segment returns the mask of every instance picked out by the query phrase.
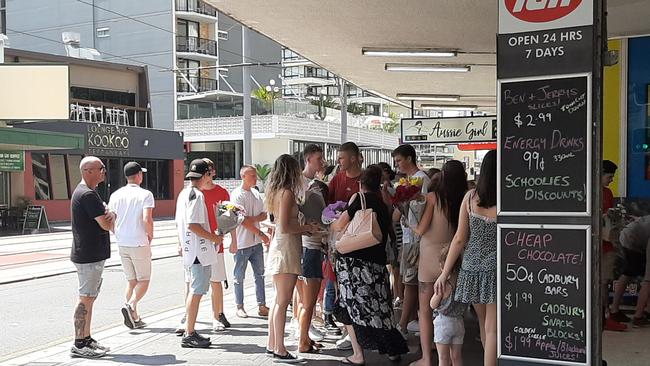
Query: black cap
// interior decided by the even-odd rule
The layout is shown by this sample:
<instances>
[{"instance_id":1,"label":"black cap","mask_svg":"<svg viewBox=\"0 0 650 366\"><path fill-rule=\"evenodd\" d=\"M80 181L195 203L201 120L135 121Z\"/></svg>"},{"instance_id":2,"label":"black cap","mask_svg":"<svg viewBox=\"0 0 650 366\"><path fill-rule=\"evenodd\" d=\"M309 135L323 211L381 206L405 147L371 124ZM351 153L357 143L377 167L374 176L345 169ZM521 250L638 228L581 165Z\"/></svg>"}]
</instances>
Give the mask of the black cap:
<instances>
[{"instance_id":1,"label":"black cap","mask_svg":"<svg viewBox=\"0 0 650 366\"><path fill-rule=\"evenodd\" d=\"M189 172L187 173L186 178L200 178L206 173L209 171L209 166L207 162L206 162L202 159L194 159L190 164L189 168Z\"/></svg>"},{"instance_id":2,"label":"black cap","mask_svg":"<svg viewBox=\"0 0 650 366\"><path fill-rule=\"evenodd\" d=\"M603 161L602 170L602 174L615 174L617 169L617 165L611 161L609 160L605 160Z\"/></svg>"},{"instance_id":3,"label":"black cap","mask_svg":"<svg viewBox=\"0 0 650 366\"><path fill-rule=\"evenodd\" d=\"M127 178L128 177L135 175L140 172L147 172L147 168L142 168L140 164L136 162L129 162L125 164L124 169L124 174Z\"/></svg>"}]
</instances>

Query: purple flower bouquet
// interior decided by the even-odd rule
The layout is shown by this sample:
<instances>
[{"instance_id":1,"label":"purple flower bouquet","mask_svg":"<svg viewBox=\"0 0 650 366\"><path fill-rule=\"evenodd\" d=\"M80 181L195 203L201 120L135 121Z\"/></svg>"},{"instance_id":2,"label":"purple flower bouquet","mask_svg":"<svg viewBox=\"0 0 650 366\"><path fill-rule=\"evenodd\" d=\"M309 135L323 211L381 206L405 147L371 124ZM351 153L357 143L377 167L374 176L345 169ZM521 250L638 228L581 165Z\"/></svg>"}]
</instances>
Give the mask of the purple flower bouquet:
<instances>
[{"instance_id":1,"label":"purple flower bouquet","mask_svg":"<svg viewBox=\"0 0 650 366\"><path fill-rule=\"evenodd\" d=\"M322 212L321 219L324 224L328 225L332 223L341 216L342 212L344 212L347 208L347 202L342 201L338 201L334 203L327 206Z\"/></svg>"}]
</instances>

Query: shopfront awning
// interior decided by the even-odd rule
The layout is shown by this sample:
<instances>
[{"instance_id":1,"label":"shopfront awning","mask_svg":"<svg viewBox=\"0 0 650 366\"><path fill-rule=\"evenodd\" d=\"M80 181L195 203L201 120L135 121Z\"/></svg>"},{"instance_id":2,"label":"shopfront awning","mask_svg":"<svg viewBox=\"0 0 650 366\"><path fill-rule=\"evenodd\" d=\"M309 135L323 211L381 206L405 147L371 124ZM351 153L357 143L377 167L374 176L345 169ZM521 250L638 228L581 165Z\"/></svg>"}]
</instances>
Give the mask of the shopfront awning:
<instances>
[{"instance_id":1,"label":"shopfront awning","mask_svg":"<svg viewBox=\"0 0 650 366\"><path fill-rule=\"evenodd\" d=\"M84 136L79 134L61 133L57 132L41 131L9 127L0 127L0 150L33 150L56 149L83 149L85 145Z\"/></svg>"}]
</instances>

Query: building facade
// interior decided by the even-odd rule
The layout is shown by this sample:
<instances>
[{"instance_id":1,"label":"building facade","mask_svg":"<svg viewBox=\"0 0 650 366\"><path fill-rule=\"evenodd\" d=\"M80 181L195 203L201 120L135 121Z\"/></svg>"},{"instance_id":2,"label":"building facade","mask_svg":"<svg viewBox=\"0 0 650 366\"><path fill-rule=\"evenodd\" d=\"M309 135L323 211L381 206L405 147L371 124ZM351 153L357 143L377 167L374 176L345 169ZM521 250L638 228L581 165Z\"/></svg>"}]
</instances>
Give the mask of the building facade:
<instances>
[{"instance_id":1,"label":"building facade","mask_svg":"<svg viewBox=\"0 0 650 366\"><path fill-rule=\"evenodd\" d=\"M143 186L153 192L157 202L154 212L155 217L168 217L174 214L176 196L183 186L183 138L181 133L150 128L152 124L147 76L147 69L144 67L10 49L5 49L5 63L46 64L68 64L70 88L69 120L16 122L14 126L34 131L83 136L83 145L73 149L47 149L29 148L24 154L24 170L3 174L5 181L0 186L3 190L0 195L8 196L10 206L25 198L35 205L45 206L49 219L55 221L70 220L70 197L80 179L79 164L84 155L98 156L106 166L106 179L96 190L106 202L111 193L127 183L123 175L123 167L126 162L135 160L148 169ZM38 101L34 101L34 108L38 108Z\"/></svg>"}]
</instances>

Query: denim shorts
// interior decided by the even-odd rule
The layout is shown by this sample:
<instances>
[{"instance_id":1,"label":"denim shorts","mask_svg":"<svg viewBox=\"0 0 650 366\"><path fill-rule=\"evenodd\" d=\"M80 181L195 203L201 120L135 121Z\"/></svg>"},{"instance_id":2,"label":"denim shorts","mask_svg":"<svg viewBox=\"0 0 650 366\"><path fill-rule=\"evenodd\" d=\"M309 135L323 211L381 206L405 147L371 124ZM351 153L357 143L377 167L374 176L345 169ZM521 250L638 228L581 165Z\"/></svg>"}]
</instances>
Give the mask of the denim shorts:
<instances>
[{"instance_id":1,"label":"denim shorts","mask_svg":"<svg viewBox=\"0 0 650 366\"><path fill-rule=\"evenodd\" d=\"M78 280L79 284L78 288L79 296L88 297L97 297L102 283L102 276L104 268L105 260L89 263L73 263L77 269Z\"/></svg>"},{"instance_id":2,"label":"denim shorts","mask_svg":"<svg viewBox=\"0 0 650 366\"><path fill-rule=\"evenodd\" d=\"M315 249L303 248L302 269L302 277L309 279L322 279L323 277L322 265L323 259L323 252L319 249Z\"/></svg>"},{"instance_id":3,"label":"denim shorts","mask_svg":"<svg viewBox=\"0 0 650 366\"><path fill-rule=\"evenodd\" d=\"M451 317L440 314L434 319L434 342L438 344L449 345L456 345L463 344L463 340L465 332L463 317Z\"/></svg>"},{"instance_id":4,"label":"denim shorts","mask_svg":"<svg viewBox=\"0 0 650 366\"><path fill-rule=\"evenodd\" d=\"M201 264L192 264L189 268L189 273L190 293L193 295L205 295L208 291L210 287L211 269L211 265L205 266Z\"/></svg>"}]
</instances>

